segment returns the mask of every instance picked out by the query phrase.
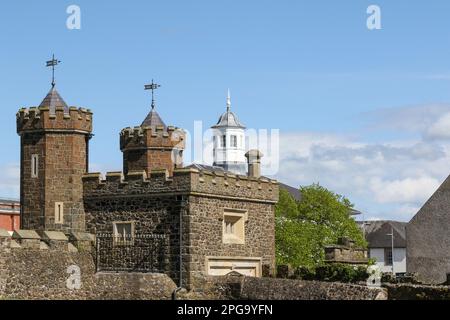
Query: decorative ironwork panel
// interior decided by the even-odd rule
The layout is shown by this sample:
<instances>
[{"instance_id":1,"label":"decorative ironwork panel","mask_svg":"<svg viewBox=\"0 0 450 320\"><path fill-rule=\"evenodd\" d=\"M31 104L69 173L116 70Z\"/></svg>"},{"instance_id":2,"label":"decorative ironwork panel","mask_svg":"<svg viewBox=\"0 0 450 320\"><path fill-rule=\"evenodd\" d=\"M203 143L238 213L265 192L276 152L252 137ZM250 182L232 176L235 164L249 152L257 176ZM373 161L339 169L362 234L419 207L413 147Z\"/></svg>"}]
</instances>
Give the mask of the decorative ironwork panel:
<instances>
[{"instance_id":1,"label":"decorative ironwork panel","mask_svg":"<svg viewBox=\"0 0 450 320\"><path fill-rule=\"evenodd\" d=\"M163 273L167 271L169 267L168 252L168 243L166 235L162 234L117 235L106 233L96 234L96 266L97 272L136 272Z\"/></svg>"}]
</instances>

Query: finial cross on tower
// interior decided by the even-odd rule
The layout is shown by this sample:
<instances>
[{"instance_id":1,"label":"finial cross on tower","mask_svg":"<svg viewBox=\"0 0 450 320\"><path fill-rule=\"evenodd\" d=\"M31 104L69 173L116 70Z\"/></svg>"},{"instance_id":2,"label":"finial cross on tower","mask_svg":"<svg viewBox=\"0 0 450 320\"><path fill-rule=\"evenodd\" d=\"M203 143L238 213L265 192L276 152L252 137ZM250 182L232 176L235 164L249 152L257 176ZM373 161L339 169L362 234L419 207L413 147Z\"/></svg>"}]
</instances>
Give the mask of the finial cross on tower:
<instances>
[{"instance_id":1,"label":"finial cross on tower","mask_svg":"<svg viewBox=\"0 0 450 320\"><path fill-rule=\"evenodd\" d=\"M46 62L46 66L48 67L52 67L52 87L55 87L55 66L62 62L56 59L55 58L54 53L52 56L52 60Z\"/></svg>"},{"instance_id":2,"label":"finial cross on tower","mask_svg":"<svg viewBox=\"0 0 450 320\"><path fill-rule=\"evenodd\" d=\"M152 110L155 108L154 91L160 87L162 87L158 84L154 83L153 79L152 78L152 83L147 85L145 85L145 90L151 90L152 92L152 106L151 104Z\"/></svg>"}]
</instances>

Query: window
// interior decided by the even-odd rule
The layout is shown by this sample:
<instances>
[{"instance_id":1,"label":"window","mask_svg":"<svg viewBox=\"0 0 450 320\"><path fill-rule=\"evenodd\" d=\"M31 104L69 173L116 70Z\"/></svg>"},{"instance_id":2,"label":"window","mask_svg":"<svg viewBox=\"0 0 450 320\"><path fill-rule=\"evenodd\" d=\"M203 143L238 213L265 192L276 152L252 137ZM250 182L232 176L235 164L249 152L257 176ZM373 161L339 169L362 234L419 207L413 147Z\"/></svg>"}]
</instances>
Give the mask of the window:
<instances>
[{"instance_id":1,"label":"window","mask_svg":"<svg viewBox=\"0 0 450 320\"><path fill-rule=\"evenodd\" d=\"M37 178L38 176L38 164L39 166L38 160L38 156L37 154L33 154L31 158L31 174L32 178Z\"/></svg>"},{"instance_id":2,"label":"window","mask_svg":"<svg viewBox=\"0 0 450 320\"><path fill-rule=\"evenodd\" d=\"M223 243L230 244L245 244L245 223L247 219L247 215L246 211L234 210L227 210L224 212L223 223Z\"/></svg>"},{"instance_id":3,"label":"window","mask_svg":"<svg viewBox=\"0 0 450 320\"><path fill-rule=\"evenodd\" d=\"M385 261L385 266L392 266L393 262L393 256L392 249L390 248L386 248L384 249Z\"/></svg>"},{"instance_id":4,"label":"window","mask_svg":"<svg viewBox=\"0 0 450 320\"><path fill-rule=\"evenodd\" d=\"M115 244L120 245L129 245L133 244L134 236L134 222L114 222L113 224L114 242Z\"/></svg>"},{"instance_id":5,"label":"window","mask_svg":"<svg viewBox=\"0 0 450 320\"><path fill-rule=\"evenodd\" d=\"M55 205L55 224L63 224L64 222L64 203L62 202L56 202Z\"/></svg>"},{"instance_id":6,"label":"window","mask_svg":"<svg viewBox=\"0 0 450 320\"><path fill-rule=\"evenodd\" d=\"M237 137L236 135L232 135L231 138L231 147L236 148L237 148Z\"/></svg>"},{"instance_id":7,"label":"window","mask_svg":"<svg viewBox=\"0 0 450 320\"><path fill-rule=\"evenodd\" d=\"M239 219L238 217L226 217L225 222L225 227L224 231L226 235L234 235L236 230L236 226Z\"/></svg>"},{"instance_id":8,"label":"window","mask_svg":"<svg viewBox=\"0 0 450 320\"><path fill-rule=\"evenodd\" d=\"M226 135L223 135L221 138L221 145L224 149L227 145L226 142Z\"/></svg>"}]
</instances>

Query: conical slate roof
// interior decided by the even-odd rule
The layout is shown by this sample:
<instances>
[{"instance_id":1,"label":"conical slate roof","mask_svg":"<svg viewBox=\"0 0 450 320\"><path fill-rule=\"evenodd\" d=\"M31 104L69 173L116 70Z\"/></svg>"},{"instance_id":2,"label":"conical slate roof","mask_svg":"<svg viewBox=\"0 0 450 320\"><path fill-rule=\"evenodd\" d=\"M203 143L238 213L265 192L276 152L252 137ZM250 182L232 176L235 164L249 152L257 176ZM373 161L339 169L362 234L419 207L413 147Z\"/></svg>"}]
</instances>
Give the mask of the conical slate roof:
<instances>
[{"instance_id":1,"label":"conical slate roof","mask_svg":"<svg viewBox=\"0 0 450 320\"><path fill-rule=\"evenodd\" d=\"M165 124L157 112L152 108L152 109L145 119L141 125L141 127L150 127L155 128L161 126L165 129L167 128Z\"/></svg>"},{"instance_id":2,"label":"conical slate roof","mask_svg":"<svg viewBox=\"0 0 450 320\"><path fill-rule=\"evenodd\" d=\"M40 107L47 107L50 109L50 113L54 114L56 110L56 107L63 107L65 113L69 113L69 108L65 101L62 98L54 86L52 88L42 102L41 101Z\"/></svg>"}]
</instances>

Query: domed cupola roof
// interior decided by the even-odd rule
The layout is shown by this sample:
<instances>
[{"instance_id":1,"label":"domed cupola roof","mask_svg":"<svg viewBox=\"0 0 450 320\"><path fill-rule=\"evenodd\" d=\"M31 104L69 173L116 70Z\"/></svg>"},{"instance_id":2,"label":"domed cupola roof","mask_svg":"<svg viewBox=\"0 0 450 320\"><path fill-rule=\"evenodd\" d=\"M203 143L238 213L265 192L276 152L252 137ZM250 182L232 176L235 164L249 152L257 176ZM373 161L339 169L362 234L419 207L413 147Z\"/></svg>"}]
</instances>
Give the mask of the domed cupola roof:
<instances>
[{"instance_id":1,"label":"domed cupola roof","mask_svg":"<svg viewBox=\"0 0 450 320\"><path fill-rule=\"evenodd\" d=\"M227 111L221 115L216 125L211 128L223 128L227 127L234 128L238 128L245 129L245 126L239 121L238 117L234 113L230 111L231 107L231 102L230 93L228 90L227 105Z\"/></svg>"}]
</instances>

